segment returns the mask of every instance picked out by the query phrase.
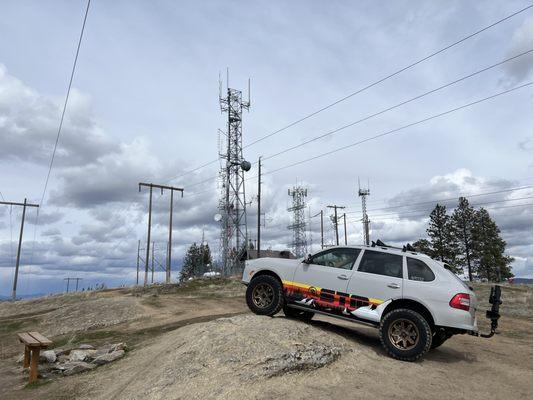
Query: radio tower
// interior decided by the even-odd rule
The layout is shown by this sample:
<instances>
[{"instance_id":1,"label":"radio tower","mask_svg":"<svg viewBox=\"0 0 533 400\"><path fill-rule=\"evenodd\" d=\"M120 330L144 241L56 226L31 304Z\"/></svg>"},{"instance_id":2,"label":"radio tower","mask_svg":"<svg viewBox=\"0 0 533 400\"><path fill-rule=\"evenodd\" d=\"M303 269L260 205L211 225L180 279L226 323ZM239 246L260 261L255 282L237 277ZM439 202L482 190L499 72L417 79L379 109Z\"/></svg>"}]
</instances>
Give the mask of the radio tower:
<instances>
[{"instance_id":1,"label":"radio tower","mask_svg":"<svg viewBox=\"0 0 533 400\"><path fill-rule=\"evenodd\" d=\"M251 168L251 164L243 159L242 134L242 109L248 110L250 106L250 97L248 92L248 101L243 101L241 91L227 87L227 93L223 95L221 81L219 97L221 111L228 115L225 149L220 152L221 166L220 176L222 183L219 207L221 217L221 254L223 273L227 275L240 272L243 266L241 260L246 253L248 241L245 194L244 173Z\"/></svg>"},{"instance_id":2,"label":"radio tower","mask_svg":"<svg viewBox=\"0 0 533 400\"><path fill-rule=\"evenodd\" d=\"M292 190L288 188L288 195L292 197L292 206L287 209L288 211L293 213L293 219L292 224L287 227L293 231L293 237L292 248L294 249L294 253L297 258L304 257L307 253L306 229L305 212L306 205L305 198L307 195L307 190L300 186L295 186Z\"/></svg>"},{"instance_id":3,"label":"radio tower","mask_svg":"<svg viewBox=\"0 0 533 400\"><path fill-rule=\"evenodd\" d=\"M364 243L368 246L370 243L369 225L370 225L369 217L368 217L366 205L366 197L371 194L369 188L365 189L362 189L359 181L359 187L358 194L361 198L362 204L362 213L363 233Z\"/></svg>"}]
</instances>

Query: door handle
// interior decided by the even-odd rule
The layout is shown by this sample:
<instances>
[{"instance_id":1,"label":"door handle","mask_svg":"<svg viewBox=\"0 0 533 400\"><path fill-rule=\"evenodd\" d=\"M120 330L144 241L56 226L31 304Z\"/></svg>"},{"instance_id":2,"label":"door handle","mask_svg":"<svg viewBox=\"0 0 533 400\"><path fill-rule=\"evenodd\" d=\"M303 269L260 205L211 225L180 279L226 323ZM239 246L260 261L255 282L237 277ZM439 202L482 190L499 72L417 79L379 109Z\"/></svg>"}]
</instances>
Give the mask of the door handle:
<instances>
[{"instance_id":1,"label":"door handle","mask_svg":"<svg viewBox=\"0 0 533 400\"><path fill-rule=\"evenodd\" d=\"M389 283L387 286L390 288L396 289L400 288L400 285L396 283Z\"/></svg>"},{"instance_id":2,"label":"door handle","mask_svg":"<svg viewBox=\"0 0 533 400\"><path fill-rule=\"evenodd\" d=\"M349 279L348 276L344 275L346 274L340 274L342 275L338 275L338 279L344 280L348 280Z\"/></svg>"}]
</instances>

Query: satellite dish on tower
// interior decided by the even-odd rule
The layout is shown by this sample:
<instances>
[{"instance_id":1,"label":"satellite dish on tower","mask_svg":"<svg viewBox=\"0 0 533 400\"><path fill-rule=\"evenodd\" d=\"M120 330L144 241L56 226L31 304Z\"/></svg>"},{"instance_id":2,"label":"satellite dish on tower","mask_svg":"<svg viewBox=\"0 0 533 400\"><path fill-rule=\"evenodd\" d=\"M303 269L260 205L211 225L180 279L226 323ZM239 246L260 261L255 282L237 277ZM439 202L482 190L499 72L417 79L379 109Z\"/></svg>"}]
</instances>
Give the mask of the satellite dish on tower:
<instances>
[{"instance_id":1,"label":"satellite dish on tower","mask_svg":"<svg viewBox=\"0 0 533 400\"><path fill-rule=\"evenodd\" d=\"M217 214L214 215L214 221L219 222L222 220L222 215L217 213Z\"/></svg>"},{"instance_id":2,"label":"satellite dish on tower","mask_svg":"<svg viewBox=\"0 0 533 400\"><path fill-rule=\"evenodd\" d=\"M240 165L243 171L249 171L251 168L251 163L249 161L243 160Z\"/></svg>"}]
</instances>

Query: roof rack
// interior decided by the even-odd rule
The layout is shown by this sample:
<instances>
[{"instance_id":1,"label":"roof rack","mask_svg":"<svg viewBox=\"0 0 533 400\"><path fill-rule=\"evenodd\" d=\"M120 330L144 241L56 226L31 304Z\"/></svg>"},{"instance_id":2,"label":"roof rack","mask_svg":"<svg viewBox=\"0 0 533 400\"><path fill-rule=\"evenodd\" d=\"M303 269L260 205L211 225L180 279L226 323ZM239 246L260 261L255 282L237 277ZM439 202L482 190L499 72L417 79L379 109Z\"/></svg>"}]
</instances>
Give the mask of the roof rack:
<instances>
[{"instance_id":1,"label":"roof rack","mask_svg":"<svg viewBox=\"0 0 533 400\"><path fill-rule=\"evenodd\" d=\"M407 252L407 251L416 253L416 249L409 243L408 243L402 247L397 247L388 245L379 239L375 240L377 241L372 241L371 247L378 247L394 249L400 250L403 252Z\"/></svg>"}]
</instances>

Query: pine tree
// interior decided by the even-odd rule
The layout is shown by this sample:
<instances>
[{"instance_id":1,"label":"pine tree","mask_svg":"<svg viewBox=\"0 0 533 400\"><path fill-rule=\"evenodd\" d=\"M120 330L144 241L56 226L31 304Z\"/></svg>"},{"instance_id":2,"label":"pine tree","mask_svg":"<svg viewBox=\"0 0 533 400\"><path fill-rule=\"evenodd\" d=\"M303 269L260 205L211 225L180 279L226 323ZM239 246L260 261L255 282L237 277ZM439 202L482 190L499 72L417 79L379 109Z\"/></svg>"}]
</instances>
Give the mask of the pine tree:
<instances>
[{"instance_id":1,"label":"pine tree","mask_svg":"<svg viewBox=\"0 0 533 400\"><path fill-rule=\"evenodd\" d=\"M500 236L500 230L485 208L481 208L475 215L475 222L472 231L472 245L476 276L484 280L500 282L513 276L510 264L515 260L505 254L506 243Z\"/></svg>"},{"instance_id":2,"label":"pine tree","mask_svg":"<svg viewBox=\"0 0 533 400\"><path fill-rule=\"evenodd\" d=\"M185 281L192 277L197 276L197 267L199 259L199 249L195 242L188 249L185 257L183 265L181 270L180 281Z\"/></svg>"},{"instance_id":3,"label":"pine tree","mask_svg":"<svg viewBox=\"0 0 533 400\"><path fill-rule=\"evenodd\" d=\"M427 230L431 247L432 256L438 260L447 264L452 272L456 273L460 271L456 266L456 249L457 247L455 238L452 232L451 219L449 215L447 214L445 206L437 204L433 211L431 212L429 226Z\"/></svg>"},{"instance_id":4,"label":"pine tree","mask_svg":"<svg viewBox=\"0 0 533 400\"><path fill-rule=\"evenodd\" d=\"M472 265L472 231L475 221L475 211L469 204L468 200L460 196L458 206L454 211L451 218L452 233L456 239L457 249L457 256L456 265L466 270L470 281L472 281L473 276Z\"/></svg>"},{"instance_id":5,"label":"pine tree","mask_svg":"<svg viewBox=\"0 0 533 400\"><path fill-rule=\"evenodd\" d=\"M417 252L425 254L431 257L433 257L433 253L431 247L431 243L426 239L420 239L418 240L412 244L413 247Z\"/></svg>"}]
</instances>

